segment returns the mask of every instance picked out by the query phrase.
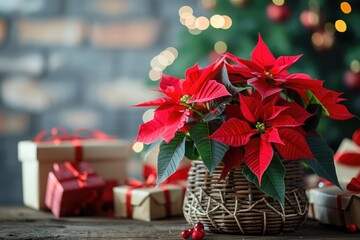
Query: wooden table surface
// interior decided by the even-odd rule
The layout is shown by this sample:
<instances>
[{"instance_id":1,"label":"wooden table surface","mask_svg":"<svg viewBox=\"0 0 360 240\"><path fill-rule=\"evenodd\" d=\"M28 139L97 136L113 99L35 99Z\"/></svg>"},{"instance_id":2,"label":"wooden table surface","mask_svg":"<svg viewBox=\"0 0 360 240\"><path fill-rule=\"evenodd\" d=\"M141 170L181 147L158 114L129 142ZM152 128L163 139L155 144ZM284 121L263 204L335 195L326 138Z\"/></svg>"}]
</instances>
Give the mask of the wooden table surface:
<instances>
[{"instance_id":1,"label":"wooden table surface","mask_svg":"<svg viewBox=\"0 0 360 240\"><path fill-rule=\"evenodd\" d=\"M147 222L125 219L86 217L55 218L50 212L38 211L23 207L0 207L0 239L88 239L86 238L96 239L181 239L181 231L189 227L183 218L170 219ZM251 236L220 234L207 233L203 240L218 239L226 240L229 239L360 239L360 233L349 233L337 227L322 225L314 221L308 220L297 232L287 233L280 236Z\"/></svg>"}]
</instances>

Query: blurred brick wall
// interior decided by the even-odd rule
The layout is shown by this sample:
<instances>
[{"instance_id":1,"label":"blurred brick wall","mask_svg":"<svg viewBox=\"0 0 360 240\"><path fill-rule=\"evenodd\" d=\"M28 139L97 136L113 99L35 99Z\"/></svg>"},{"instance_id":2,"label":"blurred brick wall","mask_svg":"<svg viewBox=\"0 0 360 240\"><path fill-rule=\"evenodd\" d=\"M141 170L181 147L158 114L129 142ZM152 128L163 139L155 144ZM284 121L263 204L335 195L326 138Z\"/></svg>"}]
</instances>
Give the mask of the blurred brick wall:
<instances>
[{"instance_id":1,"label":"blurred brick wall","mask_svg":"<svg viewBox=\"0 0 360 240\"><path fill-rule=\"evenodd\" d=\"M144 109L129 108L129 105L146 100L152 97L145 84L148 80L149 64L152 58L167 47L176 45L176 34L181 28L178 17L178 9L183 5L196 5L196 1L192 2L184 0L57 0L0 0L0 159L0 204L21 204L21 166L17 159L16 145L19 140L30 139L41 129L62 125L70 129L81 127L100 129L126 139L134 138Z\"/></svg>"}]
</instances>

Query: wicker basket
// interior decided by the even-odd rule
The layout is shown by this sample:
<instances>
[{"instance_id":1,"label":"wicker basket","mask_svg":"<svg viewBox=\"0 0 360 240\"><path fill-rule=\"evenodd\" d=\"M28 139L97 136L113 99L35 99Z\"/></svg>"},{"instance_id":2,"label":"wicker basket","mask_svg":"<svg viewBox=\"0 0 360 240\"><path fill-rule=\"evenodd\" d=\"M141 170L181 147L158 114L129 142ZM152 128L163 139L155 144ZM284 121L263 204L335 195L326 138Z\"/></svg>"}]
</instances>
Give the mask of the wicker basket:
<instances>
[{"instance_id":1,"label":"wicker basket","mask_svg":"<svg viewBox=\"0 0 360 240\"><path fill-rule=\"evenodd\" d=\"M303 182L303 170L301 162L297 161L288 161L283 163L286 169L285 181L286 187L285 204L284 208L275 200L258 190L256 186L248 181L242 173L242 167L232 170L225 180L218 182L223 166L219 165L211 176L210 176L202 161L193 161L192 166L189 172L188 183L183 209L184 215L189 224L194 225L198 220L204 224L206 231L239 234L279 234L297 229L306 219L308 207L308 201L305 192Z\"/></svg>"}]
</instances>

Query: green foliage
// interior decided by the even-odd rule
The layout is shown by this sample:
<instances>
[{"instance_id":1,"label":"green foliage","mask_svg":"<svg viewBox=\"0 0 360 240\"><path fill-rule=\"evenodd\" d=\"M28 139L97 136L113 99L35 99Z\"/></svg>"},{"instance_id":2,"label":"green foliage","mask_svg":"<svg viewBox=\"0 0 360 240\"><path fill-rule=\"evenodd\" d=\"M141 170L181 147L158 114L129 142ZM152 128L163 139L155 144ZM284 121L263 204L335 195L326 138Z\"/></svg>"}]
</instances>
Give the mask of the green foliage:
<instances>
[{"instance_id":1,"label":"green foliage","mask_svg":"<svg viewBox=\"0 0 360 240\"><path fill-rule=\"evenodd\" d=\"M213 140L207 139L207 137L213 133L213 129L216 124L216 121L207 122L203 121L192 127L189 131L190 135L194 140L195 145L199 153L201 158L211 174L219 163L220 163L229 147L226 145Z\"/></svg>"},{"instance_id":2,"label":"green foliage","mask_svg":"<svg viewBox=\"0 0 360 240\"><path fill-rule=\"evenodd\" d=\"M160 150L158 158L157 170L158 174L157 184L160 184L175 172L180 162L184 156L185 152L185 133L177 133L177 135L171 140L169 144L167 144L164 140L160 145Z\"/></svg>"},{"instance_id":3,"label":"green foliage","mask_svg":"<svg viewBox=\"0 0 360 240\"><path fill-rule=\"evenodd\" d=\"M270 164L264 173L262 177L262 182L259 186L258 179L255 174L251 171L249 167L244 166L243 173L247 180L253 183L263 192L277 200L284 207L285 189L285 184L284 180L285 174L285 168L280 158L275 154Z\"/></svg>"},{"instance_id":4,"label":"green foliage","mask_svg":"<svg viewBox=\"0 0 360 240\"><path fill-rule=\"evenodd\" d=\"M305 159L304 161L317 175L326 179L331 182L335 185L341 188L337 178L336 172L334 164L334 154L333 152L326 143L316 136L308 136L306 140L315 158L316 159Z\"/></svg>"}]
</instances>

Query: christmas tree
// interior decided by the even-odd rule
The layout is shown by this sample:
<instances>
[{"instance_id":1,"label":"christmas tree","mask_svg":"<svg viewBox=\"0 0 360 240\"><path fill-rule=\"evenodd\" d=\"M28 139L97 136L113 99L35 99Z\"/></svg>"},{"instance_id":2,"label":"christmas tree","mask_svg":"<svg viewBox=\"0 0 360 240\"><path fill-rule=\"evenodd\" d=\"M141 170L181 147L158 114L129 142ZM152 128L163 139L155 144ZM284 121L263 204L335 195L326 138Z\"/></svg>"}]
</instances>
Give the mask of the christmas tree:
<instances>
[{"instance_id":1,"label":"christmas tree","mask_svg":"<svg viewBox=\"0 0 360 240\"><path fill-rule=\"evenodd\" d=\"M306 72L316 79L325 80L324 85L328 88L345 93L343 97L348 100L345 104L353 114L360 116L360 30L358 26L360 22L359 1L329 1L321 0L293 1L275 0L271 1L249 0L203 0L199 2L206 16L200 16L190 6L184 6L179 9L180 22L185 26L184 32L179 35L177 47L179 53L175 64L166 69L165 73L183 77L185 69L197 63L201 66L218 58L220 54L227 51L241 57L249 59L250 52L255 45L259 32L276 57L282 55L292 55L305 54L293 67L292 72ZM343 137L351 137L353 132L360 127L360 119L355 118L345 121L334 121L326 119L320 123L319 131L335 151Z\"/></svg>"}]
</instances>

